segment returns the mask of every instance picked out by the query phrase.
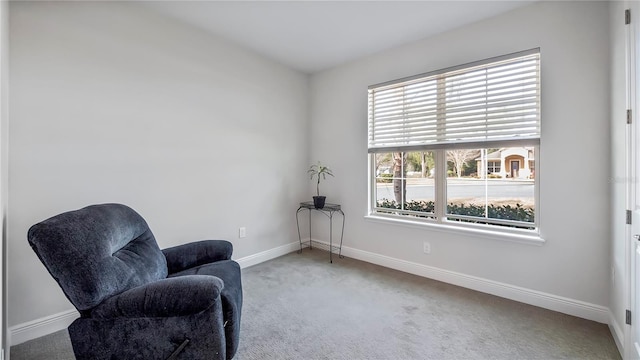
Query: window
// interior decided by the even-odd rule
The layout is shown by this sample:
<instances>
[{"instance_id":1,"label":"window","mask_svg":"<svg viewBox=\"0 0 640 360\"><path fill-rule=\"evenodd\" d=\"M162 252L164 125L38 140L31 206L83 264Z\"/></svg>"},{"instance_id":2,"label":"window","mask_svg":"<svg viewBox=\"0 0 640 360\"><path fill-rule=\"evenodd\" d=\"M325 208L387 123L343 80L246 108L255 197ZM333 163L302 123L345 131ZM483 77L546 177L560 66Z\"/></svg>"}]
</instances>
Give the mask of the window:
<instances>
[{"instance_id":1,"label":"window","mask_svg":"<svg viewBox=\"0 0 640 360\"><path fill-rule=\"evenodd\" d=\"M501 165L502 164L498 161L487 161L487 175L493 174L500 173Z\"/></svg>"},{"instance_id":2,"label":"window","mask_svg":"<svg viewBox=\"0 0 640 360\"><path fill-rule=\"evenodd\" d=\"M378 153L374 155L377 169L390 169L389 172L379 174L376 178L375 194L377 211L386 214L400 213L416 217L429 218L434 218L435 188L433 175L434 171L434 163L433 152L427 151L425 152L410 152Z\"/></svg>"},{"instance_id":3,"label":"window","mask_svg":"<svg viewBox=\"0 0 640 360\"><path fill-rule=\"evenodd\" d=\"M371 200L370 213L377 216L401 218L466 227L501 229L507 231L537 231L536 201L537 195L536 166L540 135L540 59L539 48L371 86L368 91L368 150L370 157Z\"/></svg>"}]
</instances>

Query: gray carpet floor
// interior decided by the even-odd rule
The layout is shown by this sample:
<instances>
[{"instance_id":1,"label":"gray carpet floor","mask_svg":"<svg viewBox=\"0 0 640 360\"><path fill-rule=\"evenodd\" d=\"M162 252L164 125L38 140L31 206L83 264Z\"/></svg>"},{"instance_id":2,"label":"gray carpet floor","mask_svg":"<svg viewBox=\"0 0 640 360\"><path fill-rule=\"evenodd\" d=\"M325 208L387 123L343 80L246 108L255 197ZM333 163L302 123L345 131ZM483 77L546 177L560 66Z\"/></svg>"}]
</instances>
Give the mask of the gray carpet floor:
<instances>
[{"instance_id":1,"label":"gray carpet floor","mask_svg":"<svg viewBox=\"0 0 640 360\"><path fill-rule=\"evenodd\" d=\"M242 318L240 347L235 360L277 359L621 359L607 325L574 317L381 267L352 259L335 259L333 264L328 263L328 253L318 249L306 250L301 254L293 253L243 270L244 304ZM73 359L67 331L62 331L12 347L10 353L12 360L31 359Z\"/></svg>"}]
</instances>

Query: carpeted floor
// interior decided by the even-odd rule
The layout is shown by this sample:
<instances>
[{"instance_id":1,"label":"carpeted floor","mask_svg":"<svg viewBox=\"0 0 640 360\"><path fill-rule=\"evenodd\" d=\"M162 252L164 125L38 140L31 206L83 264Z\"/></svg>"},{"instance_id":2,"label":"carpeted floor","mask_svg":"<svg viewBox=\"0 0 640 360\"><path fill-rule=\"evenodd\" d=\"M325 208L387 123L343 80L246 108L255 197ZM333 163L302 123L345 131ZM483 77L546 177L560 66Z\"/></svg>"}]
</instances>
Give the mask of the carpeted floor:
<instances>
[{"instance_id":1,"label":"carpeted floor","mask_svg":"<svg viewBox=\"0 0 640 360\"><path fill-rule=\"evenodd\" d=\"M244 305L242 317L241 340L236 360L279 359L621 359L607 325L554 312L346 258L328 262L328 252L306 249L302 254L293 253L243 270ZM56 333L11 347L11 360L44 360L73 359L67 331Z\"/></svg>"}]
</instances>

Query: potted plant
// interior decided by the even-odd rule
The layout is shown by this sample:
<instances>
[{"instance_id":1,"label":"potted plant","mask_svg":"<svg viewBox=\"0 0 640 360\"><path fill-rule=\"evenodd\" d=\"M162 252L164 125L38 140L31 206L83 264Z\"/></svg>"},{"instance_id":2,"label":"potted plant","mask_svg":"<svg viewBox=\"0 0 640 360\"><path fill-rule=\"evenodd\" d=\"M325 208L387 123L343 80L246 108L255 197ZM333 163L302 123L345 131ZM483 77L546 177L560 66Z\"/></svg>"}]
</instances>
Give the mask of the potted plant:
<instances>
[{"instance_id":1,"label":"potted plant","mask_svg":"<svg viewBox=\"0 0 640 360\"><path fill-rule=\"evenodd\" d=\"M315 208L320 209L324 207L326 196L320 196L319 186L321 179L326 179L326 175L333 176L332 171L327 167L323 165L318 161L318 164L312 165L308 171L308 174L310 174L310 178L312 181L314 177L317 177L317 195L313 197L314 204Z\"/></svg>"}]
</instances>

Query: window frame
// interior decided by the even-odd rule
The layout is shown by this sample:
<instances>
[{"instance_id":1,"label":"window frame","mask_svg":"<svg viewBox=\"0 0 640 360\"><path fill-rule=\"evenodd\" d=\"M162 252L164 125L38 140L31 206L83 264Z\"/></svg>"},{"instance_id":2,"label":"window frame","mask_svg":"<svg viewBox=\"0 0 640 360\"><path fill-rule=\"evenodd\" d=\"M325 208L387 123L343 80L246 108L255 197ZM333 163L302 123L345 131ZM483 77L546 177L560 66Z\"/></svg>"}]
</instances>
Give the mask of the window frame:
<instances>
[{"instance_id":1,"label":"window frame","mask_svg":"<svg viewBox=\"0 0 640 360\"><path fill-rule=\"evenodd\" d=\"M540 125L540 98L538 98L538 116L537 120L538 132L537 138L524 138L520 140L478 141L472 141L457 143L433 144L426 147L417 145L393 147L371 151L371 144L369 149L368 174L368 210L366 218L376 221L389 222L406 225L428 226L439 230L469 232L480 236L487 235L492 238L501 238L523 242L540 244L544 242L540 236L540 199L539 195L540 179L538 171L540 158L540 137L539 133ZM534 188L534 221L529 229L523 227L512 227L497 225L498 220L492 223L477 223L484 218L476 217L470 217L473 222L467 222L450 219L447 215L447 171L446 150L466 148L523 147L534 147L535 156L532 169L535 173ZM411 217L407 210L403 210L404 214L393 214L392 211L386 212L377 207L376 153L411 152L417 151L434 151L435 169L434 213L421 213L421 217ZM462 70L524 55L533 54L540 56L540 49L536 48L512 54L505 55L468 64L453 67L407 78L370 86L370 89L377 86L384 86L448 73L453 70ZM540 73L537 74L538 96L540 96ZM485 169L489 169L489 161L487 160ZM368 107L372 106L369 100ZM459 215L455 218L465 217ZM369 129L368 139L371 134ZM522 221L517 223L522 226ZM538 67L540 62L538 57Z\"/></svg>"}]
</instances>

